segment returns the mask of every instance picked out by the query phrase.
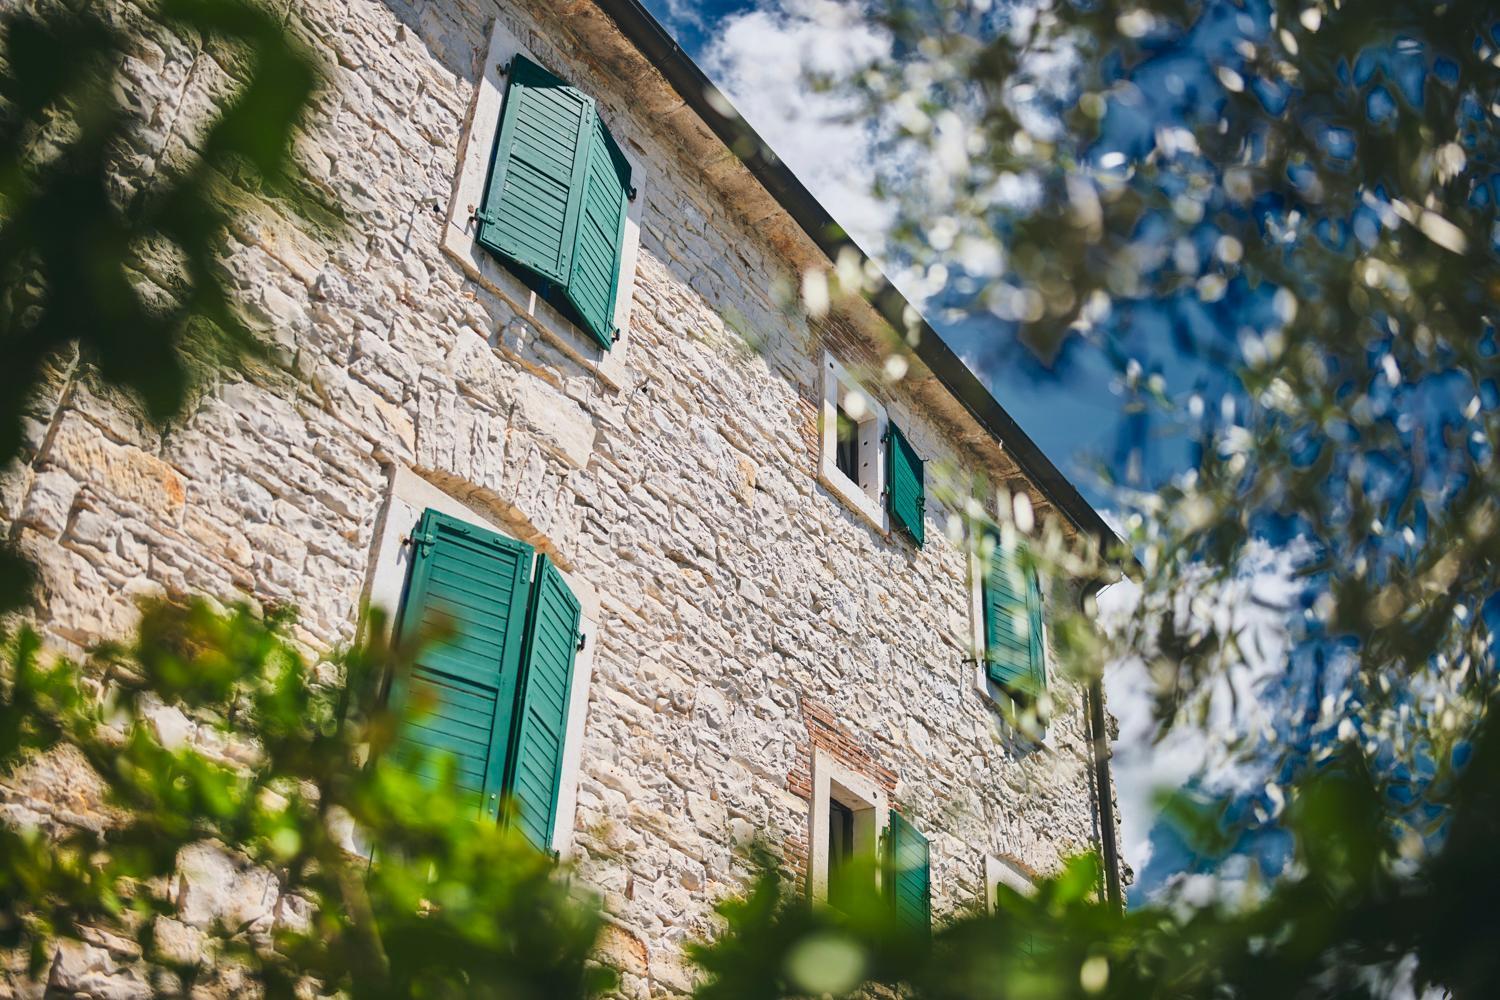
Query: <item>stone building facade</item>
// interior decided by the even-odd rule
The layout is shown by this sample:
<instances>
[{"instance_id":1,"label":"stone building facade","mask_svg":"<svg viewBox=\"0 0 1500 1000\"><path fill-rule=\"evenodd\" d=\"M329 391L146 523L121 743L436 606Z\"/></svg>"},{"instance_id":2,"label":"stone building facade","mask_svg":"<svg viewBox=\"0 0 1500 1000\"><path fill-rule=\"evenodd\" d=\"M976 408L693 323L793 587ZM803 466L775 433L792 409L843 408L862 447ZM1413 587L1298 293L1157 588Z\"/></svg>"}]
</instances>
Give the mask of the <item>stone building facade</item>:
<instances>
[{"instance_id":1,"label":"stone building facade","mask_svg":"<svg viewBox=\"0 0 1500 1000\"><path fill-rule=\"evenodd\" d=\"M216 383L172 426L153 428L74 369L62 369L28 425L25 461L0 477L0 526L41 569L37 620L59 649L80 649L128 630L140 596L199 592L296 608L298 639L316 651L355 638L365 601L397 608L408 590L413 530L429 509L545 554L576 599L584 646L572 666L550 841L602 895L610 926L606 947L631 997L688 990L681 943L710 933L712 903L743 884L742 844L757 833L784 847L787 865L823 891L831 826L851 809L863 839L880 834L893 812L926 838L934 915L982 905L995 882L1054 869L1063 856L1100 846L1110 789L1099 789L1088 692L1044 674L1057 711L1040 745L1006 734L997 691L975 662L984 604L960 514L928 486L916 540L885 507L883 481L841 475L830 413L897 427L915 456L1025 492L1034 511L1077 533L1076 504L1028 467L919 351L885 361L892 328L873 303L846 300L813 316L785 308L777 290L812 287L831 265L825 247L725 144L607 7L590 0L312 0L288 5L288 24L332 73L298 144L308 183L348 215L344 229L320 231L266 197L225 186L240 215L224 255L246 320L273 345L273 362ZM585 92L628 166L633 195L622 208L616 298L605 337L474 238L515 55ZM233 67L165 32L153 33L125 67L148 124L131 153L147 171L183 155L196 142L192 113L230 90ZM42 778L6 791L6 818L68 817L68 796ZM1079 600L1075 587L1051 581L1042 606ZM199 900L185 922L214 920L215 905ZM887 464L886 442L870 440L864 460ZM146 19L128 0L119 0L120 16ZM253 886L274 904L275 884Z\"/></svg>"}]
</instances>

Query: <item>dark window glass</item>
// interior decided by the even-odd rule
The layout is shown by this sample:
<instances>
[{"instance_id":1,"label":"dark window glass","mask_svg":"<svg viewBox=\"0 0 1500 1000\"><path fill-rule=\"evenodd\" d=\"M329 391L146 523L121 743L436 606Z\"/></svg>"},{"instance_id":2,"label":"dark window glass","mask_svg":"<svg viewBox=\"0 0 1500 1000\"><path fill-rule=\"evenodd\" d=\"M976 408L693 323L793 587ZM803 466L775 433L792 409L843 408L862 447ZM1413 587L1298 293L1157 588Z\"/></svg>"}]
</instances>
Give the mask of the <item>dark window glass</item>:
<instances>
[{"instance_id":1,"label":"dark window glass","mask_svg":"<svg viewBox=\"0 0 1500 1000\"><path fill-rule=\"evenodd\" d=\"M858 423L849 416L841 406L837 409L836 444L836 463L838 470L855 483L859 483L858 466Z\"/></svg>"},{"instance_id":2,"label":"dark window glass","mask_svg":"<svg viewBox=\"0 0 1500 1000\"><path fill-rule=\"evenodd\" d=\"M851 809L835 800L829 801L828 851L829 903L834 906L841 905L842 870L854 856L854 815Z\"/></svg>"}]
</instances>

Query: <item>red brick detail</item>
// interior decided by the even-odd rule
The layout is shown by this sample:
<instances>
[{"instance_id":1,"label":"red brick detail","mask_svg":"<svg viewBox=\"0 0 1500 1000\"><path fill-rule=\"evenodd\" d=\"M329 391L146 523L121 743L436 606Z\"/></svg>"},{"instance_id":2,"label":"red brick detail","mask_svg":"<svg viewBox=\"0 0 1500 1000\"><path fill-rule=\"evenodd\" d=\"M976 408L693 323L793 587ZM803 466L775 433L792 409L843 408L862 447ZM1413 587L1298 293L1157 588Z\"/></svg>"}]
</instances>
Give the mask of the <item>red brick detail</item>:
<instances>
[{"instance_id":1,"label":"red brick detail","mask_svg":"<svg viewBox=\"0 0 1500 1000\"><path fill-rule=\"evenodd\" d=\"M800 747L796 763L788 776L788 789L797 797L810 802L812 794L812 760L815 749L820 749L845 766L876 781L890 796L894 796L898 774L880 762L878 755L867 747L854 733L841 724L831 709L813 699L802 698L803 719L808 731L808 742Z\"/></svg>"},{"instance_id":2,"label":"red brick detail","mask_svg":"<svg viewBox=\"0 0 1500 1000\"><path fill-rule=\"evenodd\" d=\"M819 347L830 352L850 373L866 373L879 371L884 361L884 356L854 324L850 318L838 312L832 312L822 318L814 320L811 324Z\"/></svg>"},{"instance_id":3,"label":"red brick detail","mask_svg":"<svg viewBox=\"0 0 1500 1000\"><path fill-rule=\"evenodd\" d=\"M797 425L809 462L809 473L816 476L820 461L821 443L819 428L821 401L800 397L797 402Z\"/></svg>"}]
</instances>

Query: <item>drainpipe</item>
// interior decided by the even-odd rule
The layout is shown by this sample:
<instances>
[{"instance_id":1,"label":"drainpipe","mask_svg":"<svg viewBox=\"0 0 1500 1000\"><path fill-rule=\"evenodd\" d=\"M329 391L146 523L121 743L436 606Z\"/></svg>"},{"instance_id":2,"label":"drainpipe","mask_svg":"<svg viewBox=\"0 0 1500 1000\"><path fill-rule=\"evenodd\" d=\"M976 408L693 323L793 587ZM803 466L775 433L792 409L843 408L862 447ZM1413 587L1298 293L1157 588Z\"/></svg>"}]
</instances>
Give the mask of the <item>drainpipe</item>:
<instances>
[{"instance_id":1,"label":"drainpipe","mask_svg":"<svg viewBox=\"0 0 1500 1000\"><path fill-rule=\"evenodd\" d=\"M1088 687L1089 735L1092 748L1094 779L1098 795L1100 828L1100 845L1104 869L1106 900L1118 911L1123 905L1121 887L1120 868L1110 765L1110 749L1102 680L1095 678ZM1101 581L1091 581L1084 589L1080 602L1081 609L1086 609L1090 601L1104 585Z\"/></svg>"}]
</instances>

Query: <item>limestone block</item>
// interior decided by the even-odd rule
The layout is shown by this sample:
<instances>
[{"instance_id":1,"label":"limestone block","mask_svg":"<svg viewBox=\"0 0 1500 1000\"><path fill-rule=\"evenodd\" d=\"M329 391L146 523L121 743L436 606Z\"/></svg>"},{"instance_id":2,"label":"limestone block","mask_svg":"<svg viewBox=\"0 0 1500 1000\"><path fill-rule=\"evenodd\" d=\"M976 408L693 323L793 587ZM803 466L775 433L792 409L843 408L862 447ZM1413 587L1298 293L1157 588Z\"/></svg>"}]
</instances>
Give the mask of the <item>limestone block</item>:
<instances>
[{"instance_id":1,"label":"limestone block","mask_svg":"<svg viewBox=\"0 0 1500 1000\"><path fill-rule=\"evenodd\" d=\"M116 638L127 633L138 618L134 606L121 598L118 586L109 585L93 562L34 531L23 529L17 541L18 548L31 561L37 572L39 601L49 618L49 632L79 647L89 647L107 638Z\"/></svg>"},{"instance_id":2,"label":"limestone block","mask_svg":"<svg viewBox=\"0 0 1500 1000\"><path fill-rule=\"evenodd\" d=\"M638 935L615 923L607 923L602 930L596 950L600 961L621 973L636 976L646 976L648 971L647 947Z\"/></svg>"},{"instance_id":3,"label":"limestone block","mask_svg":"<svg viewBox=\"0 0 1500 1000\"><path fill-rule=\"evenodd\" d=\"M169 522L176 522L186 502L186 486L180 475L170 465L132 445L123 445L109 439L94 425L73 414L66 414L61 420L45 458L52 465L91 487L99 495L123 500Z\"/></svg>"},{"instance_id":4,"label":"limestone block","mask_svg":"<svg viewBox=\"0 0 1500 1000\"><path fill-rule=\"evenodd\" d=\"M14 520L21 510L34 478L34 473L30 467L19 462L13 462L0 471L0 524L7 527Z\"/></svg>"},{"instance_id":5,"label":"limestone block","mask_svg":"<svg viewBox=\"0 0 1500 1000\"><path fill-rule=\"evenodd\" d=\"M49 994L85 996L102 1000L147 1000L154 994L141 968L133 964L123 964L102 947L66 938L58 940L47 983Z\"/></svg>"},{"instance_id":6,"label":"limestone block","mask_svg":"<svg viewBox=\"0 0 1500 1000\"><path fill-rule=\"evenodd\" d=\"M587 465L594 446L596 431L592 418L580 405L566 394L540 379L523 377L514 384L514 404L511 413L512 426L527 432L551 453L575 469Z\"/></svg>"},{"instance_id":7,"label":"limestone block","mask_svg":"<svg viewBox=\"0 0 1500 1000\"><path fill-rule=\"evenodd\" d=\"M214 843L204 842L186 847L179 852L174 900L180 921L202 930L220 926L237 930L268 931L272 926L279 895L275 878L268 872L251 867L244 860Z\"/></svg>"},{"instance_id":8,"label":"limestone block","mask_svg":"<svg viewBox=\"0 0 1500 1000\"><path fill-rule=\"evenodd\" d=\"M47 468L36 475L16 523L32 527L51 535L60 535L66 526L69 513L80 488L78 481L70 474L54 468Z\"/></svg>"},{"instance_id":9,"label":"limestone block","mask_svg":"<svg viewBox=\"0 0 1500 1000\"><path fill-rule=\"evenodd\" d=\"M28 758L9 775L5 787L0 793L5 812L13 815L22 810L30 812L40 825L50 826L58 824L101 832L118 821L118 814L105 803L106 786L77 749L65 744L47 753Z\"/></svg>"},{"instance_id":10,"label":"limestone block","mask_svg":"<svg viewBox=\"0 0 1500 1000\"><path fill-rule=\"evenodd\" d=\"M166 749L175 751L184 747L189 743L196 729L196 725L176 706L164 704L153 698L142 705L142 714L157 741Z\"/></svg>"},{"instance_id":11,"label":"limestone block","mask_svg":"<svg viewBox=\"0 0 1500 1000\"><path fill-rule=\"evenodd\" d=\"M165 915L160 915L155 919L152 930L153 942L156 955L166 962L177 965L195 965L207 959L207 937L202 930Z\"/></svg>"}]
</instances>

